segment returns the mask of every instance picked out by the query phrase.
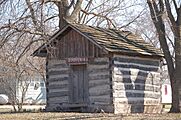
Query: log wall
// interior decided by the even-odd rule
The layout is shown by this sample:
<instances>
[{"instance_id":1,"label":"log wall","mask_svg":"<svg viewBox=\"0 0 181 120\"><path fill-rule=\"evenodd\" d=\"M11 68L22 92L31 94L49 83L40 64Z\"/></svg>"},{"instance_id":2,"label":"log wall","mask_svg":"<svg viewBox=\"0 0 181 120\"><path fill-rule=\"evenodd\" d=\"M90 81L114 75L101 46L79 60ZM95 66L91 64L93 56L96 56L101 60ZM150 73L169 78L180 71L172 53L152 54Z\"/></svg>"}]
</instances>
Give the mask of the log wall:
<instances>
[{"instance_id":1,"label":"log wall","mask_svg":"<svg viewBox=\"0 0 181 120\"><path fill-rule=\"evenodd\" d=\"M109 112L113 111L112 102L112 96L111 98L112 91L112 87L111 89L112 84L111 83L110 64L109 64L110 62L108 57L103 57L101 58L95 58L95 59L90 61L87 67L88 71L89 87L89 93L90 107L92 107L92 109L101 109L105 111Z\"/></svg>"},{"instance_id":2,"label":"log wall","mask_svg":"<svg viewBox=\"0 0 181 120\"><path fill-rule=\"evenodd\" d=\"M114 55L113 59L112 74L113 94L114 113L143 113L141 112L148 113L156 113L161 111L160 102L161 97L160 82L160 61L157 59L152 59L136 57L129 57L118 55Z\"/></svg>"},{"instance_id":3,"label":"log wall","mask_svg":"<svg viewBox=\"0 0 181 120\"><path fill-rule=\"evenodd\" d=\"M62 104L70 102L69 101L69 80L68 82L69 77L69 73L70 67L67 65L65 60L49 60L47 66L47 77L48 75L47 82L47 103L46 110L51 111L55 111L62 108L59 108Z\"/></svg>"},{"instance_id":4,"label":"log wall","mask_svg":"<svg viewBox=\"0 0 181 120\"><path fill-rule=\"evenodd\" d=\"M157 113L161 111L160 102L161 97L160 86L160 64L159 60L155 59L142 58L136 57L129 57L117 55L114 55L112 59L106 57L102 57L90 59L87 65L89 96L88 103L88 112L96 112L102 110L106 112L123 113L137 113L141 112L148 113ZM47 82L47 110L55 111L56 110L62 110L61 105L70 105L69 94L70 94L69 87L69 76L71 71L70 67L65 60L52 60L52 59L48 61L47 68L47 73L48 77Z\"/></svg>"},{"instance_id":5,"label":"log wall","mask_svg":"<svg viewBox=\"0 0 181 120\"><path fill-rule=\"evenodd\" d=\"M100 110L104 110L106 112L113 112L112 98L111 96L112 92L111 85L111 79L109 59L110 58L104 57L100 58L97 58L91 59L87 65L88 79L88 86L89 90L88 92L89 96L88 103L88 109L86 109L90 112L96 112ZM70 65L67 64L66 60L49 60L49 61L47 65L47 73L48 77L47 82L47 106L46 110L51 111L55 111L63 109L61 106L71 106L71 104L69 98L69 85L70 72L71 70Z\"/></svg>"}]
</instances>

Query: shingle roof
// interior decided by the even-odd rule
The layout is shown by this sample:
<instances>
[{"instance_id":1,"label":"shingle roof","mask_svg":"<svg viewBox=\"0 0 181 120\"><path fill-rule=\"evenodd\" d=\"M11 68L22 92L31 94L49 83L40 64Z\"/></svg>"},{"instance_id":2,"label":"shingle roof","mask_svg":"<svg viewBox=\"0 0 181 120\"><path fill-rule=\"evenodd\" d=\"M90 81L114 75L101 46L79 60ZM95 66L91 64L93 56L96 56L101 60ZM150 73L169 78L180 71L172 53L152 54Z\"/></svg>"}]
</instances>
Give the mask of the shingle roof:
<instances>
[{"instance_id":1,"label":"shingle roof","mask_svg":"<svg viewBox=\"0 0 181 120\"><path fill-rule=\"evenodd\" d=\"M128 31L122 31L114 29L106 29L98 27L94 27L85 25L75 24L69 24L67 25L65 31L68 27L72 27L73 29L78 31L88 38L92 40L98 44L100 46L106 50L110 52L117 52L124 53L137 54L153 56L163 56L163 55L160 50L156 48L150 44L146 42L141 38L134 34ZM52 38L58 35L62 35L60 34L65 30L61 31L63 30L59 31L52 36ZM37 55L37 50L32 54ZM42 49L44 47L42 46L38 49ZM55 39L50 39L53 40Z\"/></svg>"},{"instance_id":2,"label":"shingle roof","mask_svg":"<svg viewBox=\"0 0 181 120\"><path fill-rule=\"evenodd\" d=\"M160 50L156 48L150 44L144 41L143 39L136 35L128 31L122 31L114 29L106 29L98 27L95 27L84 25L73 24L72 26L74 27L88 37L92 39L105 49L110 52L119 52L143 54L144 55L152 55L163 56L163 55Z\"/></svg>"}]
</instances>

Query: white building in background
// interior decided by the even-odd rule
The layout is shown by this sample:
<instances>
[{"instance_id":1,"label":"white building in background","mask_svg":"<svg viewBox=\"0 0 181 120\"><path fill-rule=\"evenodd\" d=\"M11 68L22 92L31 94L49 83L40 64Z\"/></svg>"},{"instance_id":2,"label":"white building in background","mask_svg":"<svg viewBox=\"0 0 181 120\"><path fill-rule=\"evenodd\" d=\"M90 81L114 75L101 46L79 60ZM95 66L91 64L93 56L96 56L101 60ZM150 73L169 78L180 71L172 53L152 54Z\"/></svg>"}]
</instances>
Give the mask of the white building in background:
<instances>
[{"instance_id":1,"label":"white building in background","mask_svg":"<svg viewBox=\"0 0 181 120\"><path fill-rule=\"evenodd\" d=\"M162 67L162 84L161 88L162 94L162 103L165 104L171 104L172 102L172 95L170 81L168 73L167 66L165 65L163 66Z\"/></svg>"},{"instance_id":2,"label":"white building in background","mask_svg":"<svg viewBox=\"0 0 181 120\"><path fill-rule=\"evenodd\" d=\"M26 80L26 84L24 81L23 86L26 87L27 87L27 91L24 93L26 93L24 99L24 104L46 104L46 89L45 80L40 76L35 76L37 77L32 77L31 80ZM16 89L16 95L19 100L20 101L21 101L22 95L22 84L20 83L19 82Z\"/></svg>"}]
</instances>

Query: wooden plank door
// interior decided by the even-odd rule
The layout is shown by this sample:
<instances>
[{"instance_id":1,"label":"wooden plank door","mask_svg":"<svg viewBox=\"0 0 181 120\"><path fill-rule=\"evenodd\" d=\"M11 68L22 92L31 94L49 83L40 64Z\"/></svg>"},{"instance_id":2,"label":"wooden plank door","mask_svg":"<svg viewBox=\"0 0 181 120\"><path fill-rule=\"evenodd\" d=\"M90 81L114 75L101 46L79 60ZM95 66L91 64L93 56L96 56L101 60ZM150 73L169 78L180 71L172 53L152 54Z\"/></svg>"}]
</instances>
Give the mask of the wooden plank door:
<instances>
[{"instance_id":1,"label":"wooden plank door","mask_svg":"<svg viewBox=\"0 0 181 120\"><path fill-rule=\"evenodd\" d=\"M70 88L71 92L71 102L74 103L87 103L88 99L88 83L87 78L86 65L76 65L72 66L71 84Z\"/></svg>"}]
</instances>

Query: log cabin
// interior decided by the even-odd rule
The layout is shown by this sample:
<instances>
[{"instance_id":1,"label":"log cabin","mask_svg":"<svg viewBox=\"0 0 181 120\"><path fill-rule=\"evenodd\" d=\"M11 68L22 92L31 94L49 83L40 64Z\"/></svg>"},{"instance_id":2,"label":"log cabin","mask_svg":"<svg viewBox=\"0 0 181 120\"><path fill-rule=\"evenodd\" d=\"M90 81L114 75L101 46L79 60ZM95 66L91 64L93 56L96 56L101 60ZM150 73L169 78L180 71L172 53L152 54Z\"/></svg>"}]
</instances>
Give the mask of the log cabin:
<instances>
[{"instance_id":1,"label":"log cabin","mask_svg":"<svg viewBox=\"0 0 181 120\"><path fill-rule=\"evenodd\" d=\"M146 42L138 36L128 31L124 31L113 29L108 29L77 24L69 24L54 34L50 39L48 43L41 46L32 54L35 56L42 57L46 57L46 82L47 100L46 111L70 111L93 112L97 112L122 113L159 113L161 110L161 92L160 69L160 65L163 55L158 49Z\"/></svg>"}]
</instances>

